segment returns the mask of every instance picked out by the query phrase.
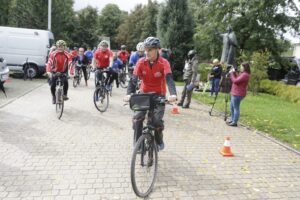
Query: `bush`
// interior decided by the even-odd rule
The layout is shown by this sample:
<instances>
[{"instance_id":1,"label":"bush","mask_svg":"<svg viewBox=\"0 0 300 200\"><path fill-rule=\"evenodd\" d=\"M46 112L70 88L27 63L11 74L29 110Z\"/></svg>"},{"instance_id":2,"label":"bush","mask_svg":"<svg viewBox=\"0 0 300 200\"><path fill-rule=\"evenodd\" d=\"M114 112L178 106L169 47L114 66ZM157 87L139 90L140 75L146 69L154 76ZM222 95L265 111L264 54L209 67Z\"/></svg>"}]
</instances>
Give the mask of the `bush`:
<instances>
[{"instance_id":1,"label":"bush","mask_svg":"<svg viewBox=\"0 0 300 200\"><path fill-rule=\"evenodd\" d=\"M300 104L300 88L295 86L287 85L281 82L275 81L266 80L262 80L260 84L260 88L262 92L270 94L275 95L284 99L290 102Z\"/></svg>"},{"instance_id":2,"label":"bush","mask_svg":"<svg viewBox=\"0 0 300 200\"><path fill-rule=\"evenodd\" d=\"M210 73L212 66L208 63L202 63L199 65L199 69L198 73L200 74L200 81L205 82L207 82L208 74Z\"/></svg>"}]
</instances>

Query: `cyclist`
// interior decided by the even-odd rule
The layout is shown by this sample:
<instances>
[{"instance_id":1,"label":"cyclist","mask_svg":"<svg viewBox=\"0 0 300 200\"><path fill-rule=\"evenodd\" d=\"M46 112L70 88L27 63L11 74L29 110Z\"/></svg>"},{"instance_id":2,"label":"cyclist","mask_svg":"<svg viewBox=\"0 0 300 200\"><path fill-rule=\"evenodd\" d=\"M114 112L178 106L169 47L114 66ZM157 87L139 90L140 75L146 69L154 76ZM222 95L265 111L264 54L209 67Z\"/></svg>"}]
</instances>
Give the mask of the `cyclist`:
<instances>
[{"instance_id":1,"label":"cyclist","mask_svg":"<svg viewBox=\"0 0 300 200\"><path fill-rule=\"evenodd\" d=\"M137 51L131 54L129 61L129 66L128 71L131 75L133 72L134 66L135 66L137 62L140 58L144 57L144 51L145 51L143 42L139 42L136 47L136 49Z\"/></svg>"},{"instance_id":2,"label":"cyclist","mask_svg":"<svg viewBox=\"0 0 300 200\"><path fill-rule=\"evenodd\" d=\"M50 80L51 91L52 97L52 103L55 104L56 102L55 94L57 77L52 75L58 72L59 72L67 75L69 67L70 69L70 74L73 75L74 71L72 65L72 55L68 53L65 49L66 45L65 41L59 39L56 43L57 49L53 52L51 53L49 58L47 64L46 68L47 74ZM63 89L63 96L64 100L68 100L69 98L67 97L68 89L68 81L66 75L63 79L64 86Z\"/></svg>"},{"instance_id":3,"label":"cyclist","mask_svg":"<svg viewBox=\"0 0 300 200\"><path fill-rule=\"evenodd\" d=\"M71 52L70 52L72 56L73 60L74 62L75 60L75 59L78 55L78 48L76 47L75 46Z\"/></svg>"},{"instance_id":4,"label":"cyclist","mask_svg":"<svg viewBox=\"0 0 300 200\"><path fill-rule=\"evenodd\" d=\"M112 52L108 47L108 42L104 40L99 43L98 48L94 54L94 59L96 67L95 77L96 79L96 84L98 84L98 80L101 79L102 73L101 71L111 66L112 66L113 60L113 56ZM109 77L109 73L108 72L107 77Z\"/></svg>"},{"instance_id":5,"label":"cyclist","mask_svg":"<svg viewBox=\"0 0 300 200\"><path fill-rule=\"evenodd\" d=\"M84 55L88 58L89 62L90 64L93 58L93 53L90 47L88 47L86 51L85 50Z\"/></svg>"},{"instance_id":6,"label":"cyclist","mask_svg":"<svg viewBox=\"0 0 300 200\"><path fill-rule=\"evenodd\" d=\"M118 89L119 87L119 85L118 74L121 68L122 70L123 66L123 62L118 57L117 53L115 51L113 54L113 63L111 68L110 69L110 75L108 79L106 81L106 85L108 90L111 90L111 87L114 80L116 80L116 85Z\"/></svg>"},{"instance_id":7,"label":"cyclist","mask_svg":"<svg viewBox=\"0 0 300 200\"><path fill-rule=\"evenodd\" d=\"M128 51L127 52L126 47L125 45L121 45L121 50L117 52L119 53L117 55L119 58L123 63L123 69L126 70L126 66L128 62L128 59L130 55Z\"/></svg>"},{"instance_id":8,"label":"cyclist","mask_svg":"<svg viewBox=\"0 0 300 200\"><path fill-rule=\"evenodd\" d=\"M160 41L158 38L153 37L149 37L143 42L145 49L146 57L142 58L138 61L134 70L133 75L130 80L127 91L127 96L125 96L124 101L129 101L130 97L130 94L134 93L136 88L137 80L139 77L142 81L140 88L141 93L146 93L155 92L159 96L166 97L166 85L167 83L170 94L168 98L168 102L175 102L177 98L177 94L175 85L174 81L172 77L172 73L169 62L165 59L159 55ZM164 128L163 119L165 108L166 107L162 105L158 105L155 109L154 114L153 124L156 128L155 137L161 151L164 147L163 136L162 132ZM146 112L144 111L139 111L134 114L133 120L133 128L138 139L142 134L143 122L145 118Z\"/></svg>"},{"instance_id":9,"label":"cyclist","mask_svg":"<svg viewBox=\"0 0 300 200\"><path fill-rule=\"evenodd\" d=\"M75 59L75 63L76 61L77 63L82 65L81 68L83 72L84 76L84 78L86 86L88 85L87 82L87 73L86 69L88 64L89 64L89 60L87 56L84 55L84 49L85 48L81 47L79 49L78 55Z\"/></svg>"}]
</instances>

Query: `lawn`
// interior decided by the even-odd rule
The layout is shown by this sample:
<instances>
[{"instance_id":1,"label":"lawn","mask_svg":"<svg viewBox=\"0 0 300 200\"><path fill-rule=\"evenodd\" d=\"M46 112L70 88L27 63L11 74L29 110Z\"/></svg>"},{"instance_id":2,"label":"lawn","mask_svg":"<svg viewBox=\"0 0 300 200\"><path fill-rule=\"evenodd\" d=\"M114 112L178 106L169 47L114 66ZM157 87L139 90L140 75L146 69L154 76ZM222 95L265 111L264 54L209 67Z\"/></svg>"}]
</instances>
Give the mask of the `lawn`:
<instances>
[{"instance_id":1,"label":"lawn","mask_svg":"<svg viewBox=\"0 0 300 200\"><path fill-rule=\"evenodd\" d=\"M241 104L241 109L240 122L252 128L256 129L274 137L283 142L287 144L297 150L300 150L300 105L291 103L281 99L275 96L266 94L259 94L258 96L254 96L249 93L248 94ZM194 92L193 97L195 99L206 104L212 105L214 98L209 96L209 93L204 93ZM217 101L215 105L215 109L224 112L225 100L225 94L219 94ZM230 99L228 105L228 112L230 112Z\"/></svg>"}]
</instances>

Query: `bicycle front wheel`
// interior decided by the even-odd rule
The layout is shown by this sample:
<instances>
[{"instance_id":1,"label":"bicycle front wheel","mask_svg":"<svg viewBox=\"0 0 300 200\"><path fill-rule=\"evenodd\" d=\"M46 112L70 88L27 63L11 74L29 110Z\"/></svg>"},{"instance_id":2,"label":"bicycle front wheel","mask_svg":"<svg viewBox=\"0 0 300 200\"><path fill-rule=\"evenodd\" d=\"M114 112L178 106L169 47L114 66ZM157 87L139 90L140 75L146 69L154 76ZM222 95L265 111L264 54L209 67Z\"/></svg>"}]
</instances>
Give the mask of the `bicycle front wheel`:
<instances>
[{"instance_id":1,"label":"bicycle front wheel","mask_svg":"<svg viewBox=\"0 0 300 200\"><path fill-rule=\"evenodd\" d=\"M95 108L101 112L105 112L107 110L109 103L109 95L105 88L101 87L97 87L94 93L94 97L93 98L95 107L97 107Z\"/></svg>"},{"instance_id":2,"label":"bicycle front wheel","mask_svg":"<svg viewBox=\"0 0 300 200\"><path fill-rule=\"evenodd\" d=\"M77 87L79 82L79 78L78 75L74 77L73 80L73 87L76 88Z\"/></svg>"},{"instance_id":3,"label":"bicycle front wheel","mask_svg":"<svg viewBox=\"0 0 300 200\"><path fill-rule=\"evenodd\" d=\"M153 189L157 174L158 156L157 149L154 137L149 134L143 134L138 140L135 146L132 157L131 164L131 181L133 189L136 195L143 198L148 196Z\"/></svg>"},{"instance_id":4,"label":"bicycle front wheel","mask_svg":"<svg viewBox=\"0 0 300 200\"><path fill-rule=\"evenodd\" d=\"M126 73L121 73L120 75L119 73L119 78L120 86L123 88L127 88L128 80L127 82L127 77Z\"/></svg>"},{"instance_id":5,"label":"bicycle front wheel","mask_svg":"<svg viewBox=\"0 0 300 200\"><path fill-rule=\"evenodd\" d=\"M56 114L58 119L60 119L62 116L64 108L64 102L62 94L62 89L58 89L56 93Z\"/></svg>"}]
</instances>

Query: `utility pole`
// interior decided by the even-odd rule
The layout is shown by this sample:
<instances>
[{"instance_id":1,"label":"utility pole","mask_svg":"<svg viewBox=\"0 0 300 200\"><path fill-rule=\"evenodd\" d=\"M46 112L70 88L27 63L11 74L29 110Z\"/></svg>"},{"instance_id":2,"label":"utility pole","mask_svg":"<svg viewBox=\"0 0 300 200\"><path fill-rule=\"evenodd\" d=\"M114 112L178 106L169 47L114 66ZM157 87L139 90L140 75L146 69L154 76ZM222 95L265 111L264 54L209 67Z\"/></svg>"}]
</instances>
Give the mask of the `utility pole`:
<instances>
[{"instance_id":1,"label":"utility pole","mask_svg":"<svg viewBox=\"0 0 300 200\"><path fill-rule=\"evenodd\" d=\"M51 10L52 0L48 0L48 30L51 31Z\"/></svg>"}]
</instances>

